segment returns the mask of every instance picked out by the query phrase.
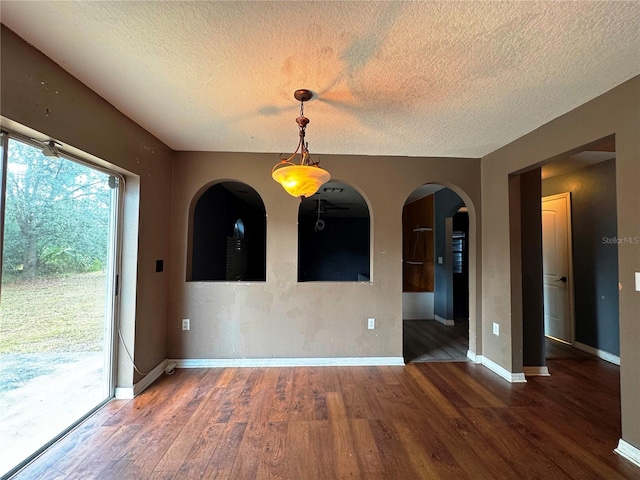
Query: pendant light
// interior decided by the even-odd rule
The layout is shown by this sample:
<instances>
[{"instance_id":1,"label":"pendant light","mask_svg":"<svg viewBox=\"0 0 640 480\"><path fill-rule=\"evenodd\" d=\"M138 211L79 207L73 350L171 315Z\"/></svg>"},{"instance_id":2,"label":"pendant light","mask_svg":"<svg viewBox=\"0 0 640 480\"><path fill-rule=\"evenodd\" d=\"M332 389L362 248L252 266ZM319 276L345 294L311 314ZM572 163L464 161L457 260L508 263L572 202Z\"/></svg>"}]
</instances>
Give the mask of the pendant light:
<instances>
[{"instance_id":1,"label":"pendant light","mask_svg":"<svg viewBox=\"0 0 640 480\"><path fill-rule=\"evenodd\" d=\"M294 91L294 98L301 102L300 111L300 116L296 119L299 129L299 142L297 147L293 154L287 158L282 160L273 167L272 172L272 177L276 182L280 183L287 193L302 200L316 193L321 186L331 179L330 173L320 167L318 162L312 160L308 150L308 144L305 140L305 130L310 120L304 116L304 102L312 98L313 94L311 91L304 89ZM297 155L300 156L299 164L292 162Z\"/></svg>"}]
</instances>

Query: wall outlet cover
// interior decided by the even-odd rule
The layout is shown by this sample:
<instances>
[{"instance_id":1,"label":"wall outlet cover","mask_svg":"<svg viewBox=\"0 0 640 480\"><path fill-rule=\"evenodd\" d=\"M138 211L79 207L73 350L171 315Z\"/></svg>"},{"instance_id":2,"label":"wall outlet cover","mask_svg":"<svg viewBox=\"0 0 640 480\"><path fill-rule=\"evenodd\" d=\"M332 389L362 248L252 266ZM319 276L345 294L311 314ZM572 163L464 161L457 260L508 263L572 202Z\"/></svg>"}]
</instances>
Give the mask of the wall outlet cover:
<instances>
[{"instance_id":1,"label":"wall outlet cover","mask_svg":"<svg viewBox=\"0 0 640 480\"><path fill-rule=\"evenodd\" d=\"M375 318L369 318L368 321L368 329L375 329Z\"/></svg>"},{"instance_id":2,"label":"wall outlet cover","mask_svg":"<svg viewBox=\"0 0 640 480\"><path fill-rule=\"evenodd\" d=\"M190 330L190 319L182 319L182 330Z\"/></svg>"},{"instance_id":3,"label":"wall outlet cover","mask_svg":"<svg viewBox=\"0 0 640 480\"><path fill-rule=\"evenodd\" d=\"M494 335L499 336L499 324L495 322L493 322L493 333Z\"/></svg>"}]
</instances>

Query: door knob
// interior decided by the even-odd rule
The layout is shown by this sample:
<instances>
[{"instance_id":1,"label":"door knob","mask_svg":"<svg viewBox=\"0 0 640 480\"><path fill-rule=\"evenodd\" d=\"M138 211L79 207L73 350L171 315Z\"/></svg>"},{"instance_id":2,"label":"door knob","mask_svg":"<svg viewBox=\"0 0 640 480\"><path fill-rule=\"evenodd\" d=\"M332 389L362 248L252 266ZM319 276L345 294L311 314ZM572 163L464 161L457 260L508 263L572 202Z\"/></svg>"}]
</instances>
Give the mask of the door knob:
<instances>
[{"instance_id":1,"label":"door knob","mask_svg":"<svg viewBox=\"0 0 640 480\"><path fill-rule=\"evenodd\" d=\"M567 278L566 276L562 276L562 277L556 280L557 281L562 281L560 282L566 283L568 279Z\"/></svg>"}]
</instances>

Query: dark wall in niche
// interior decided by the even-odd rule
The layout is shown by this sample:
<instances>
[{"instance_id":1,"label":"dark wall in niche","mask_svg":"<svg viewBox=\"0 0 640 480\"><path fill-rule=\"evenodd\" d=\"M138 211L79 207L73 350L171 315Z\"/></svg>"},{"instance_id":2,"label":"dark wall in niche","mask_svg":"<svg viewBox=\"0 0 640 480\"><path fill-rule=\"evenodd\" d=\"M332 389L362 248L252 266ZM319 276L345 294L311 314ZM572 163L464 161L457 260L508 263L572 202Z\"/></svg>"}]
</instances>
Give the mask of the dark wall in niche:
<instances>
[{"instance_id":1,"label":"dark wall in niche","mask_svg":"<svg viewBox=\"0 0 640 480\"><path fill-rule=\"evenodd\" d=\"M562 175L542 180L542 195L546 196L571 191L574 288L575 298L575 333L576 341L612 354L619 356L619 346L618 259L618 246L614 243L608 243L608 239L617 238L615 167L615 160L609 160Z\"/></svg>"},{"instance_id":2,"label":"dark wall in niche","mask_svg":"<svg viewBox=\"0 0 640 480\"><path fill-rule=\"evenodd\" d=\"M244 280L251 281L264 281L266 277L266 219L264 206L258 207L248 205L225 188L220 183L209 188L199 199L194 212L191 281L226 281L226 259L227 237L232 237L234 233L234 226L237 219L242 219L245 226L245 238L247 242L249 262L249 270ZM245 186L247 190L252 190L249 186Z\"/></svg>"},{"instance_id":3,"label":"dark wall in niche","mask_svg":"<svg viewBox=\"0 0 640 480\"><path fill-rule=\"evenodd\" d=\"M369 218L323 218L325 225L324 230L318 232L314 229L317 218L313 217L301 217L299 221L299 240L298 281L358 281L358 274L366 275L367 279L370 275L369 249L370 245L370 223Z\"/></svg>"},{"instance_id":4,"label":"dark wall in niche","mask_svg":"<svg viewBox=\"0 0 640 480\"><path fill-rule=\"evenodd\" d=\"M263 206L262 210L254 208L245 209L244 218L241 214L238 218L242 218L245 224L245 237L248 242L248 253L249 267L246 280L251 281L266 281L266 212Z\"/></svg>"},{"instance_id":5,"label":"dark wall in niche","mask_svg":"<svg viewBox=\"0 0 640 480\"><path fill-rule=\"evenodd\" d=\"M452 217L459 208L464 205L463 201L456 193L449 189L445 188L434 193L434 228L435 262L434 268L435 278L434 303L434 314L444 319L454 320L453 303L453 286L451 248L451 239L447 239L445 224L447 217ZM443 263L439 265L438 260L439 256L443 258Z\"/></svg>"},{"instance_id":6,"label":"dark wall in niche","mask_svg":"<svg viewBox=\"0 0 640 480\"><path fill-rule=\"evenodd\" d=\"M469 270L468 266L469 234L469 217L468 212L458 212L453 217L453 232L463 232L465 236L463 248L464 247L461 272L453 271L453 311L454 319L468 319L469 315Z\"/></svg>"}]
</instances>

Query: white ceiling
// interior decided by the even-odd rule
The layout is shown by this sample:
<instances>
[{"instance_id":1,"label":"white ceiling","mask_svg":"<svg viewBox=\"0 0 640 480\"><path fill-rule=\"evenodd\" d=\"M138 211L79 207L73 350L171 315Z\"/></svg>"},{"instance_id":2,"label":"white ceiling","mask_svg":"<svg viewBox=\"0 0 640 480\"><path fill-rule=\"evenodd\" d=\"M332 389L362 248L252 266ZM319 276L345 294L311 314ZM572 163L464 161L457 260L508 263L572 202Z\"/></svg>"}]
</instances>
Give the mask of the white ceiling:
<instances>
[{"instance_id":1,"label":"white ceiling","mask_svg":"<svg viewBox=\"0 0 640 480\"><path fill-rule=\"evenodd\" d=\"M343 154L481 157L640 73L640 1L455 2L233 2L129 1L33 2L1 0L1 21L174 150L192 150L291 153L298 141L295 119L300 108L292 93L299 88L311 89L317 96L305 105L305 114L312 120L306 132L312 154Z\"/></svg>"}]
</instances>

